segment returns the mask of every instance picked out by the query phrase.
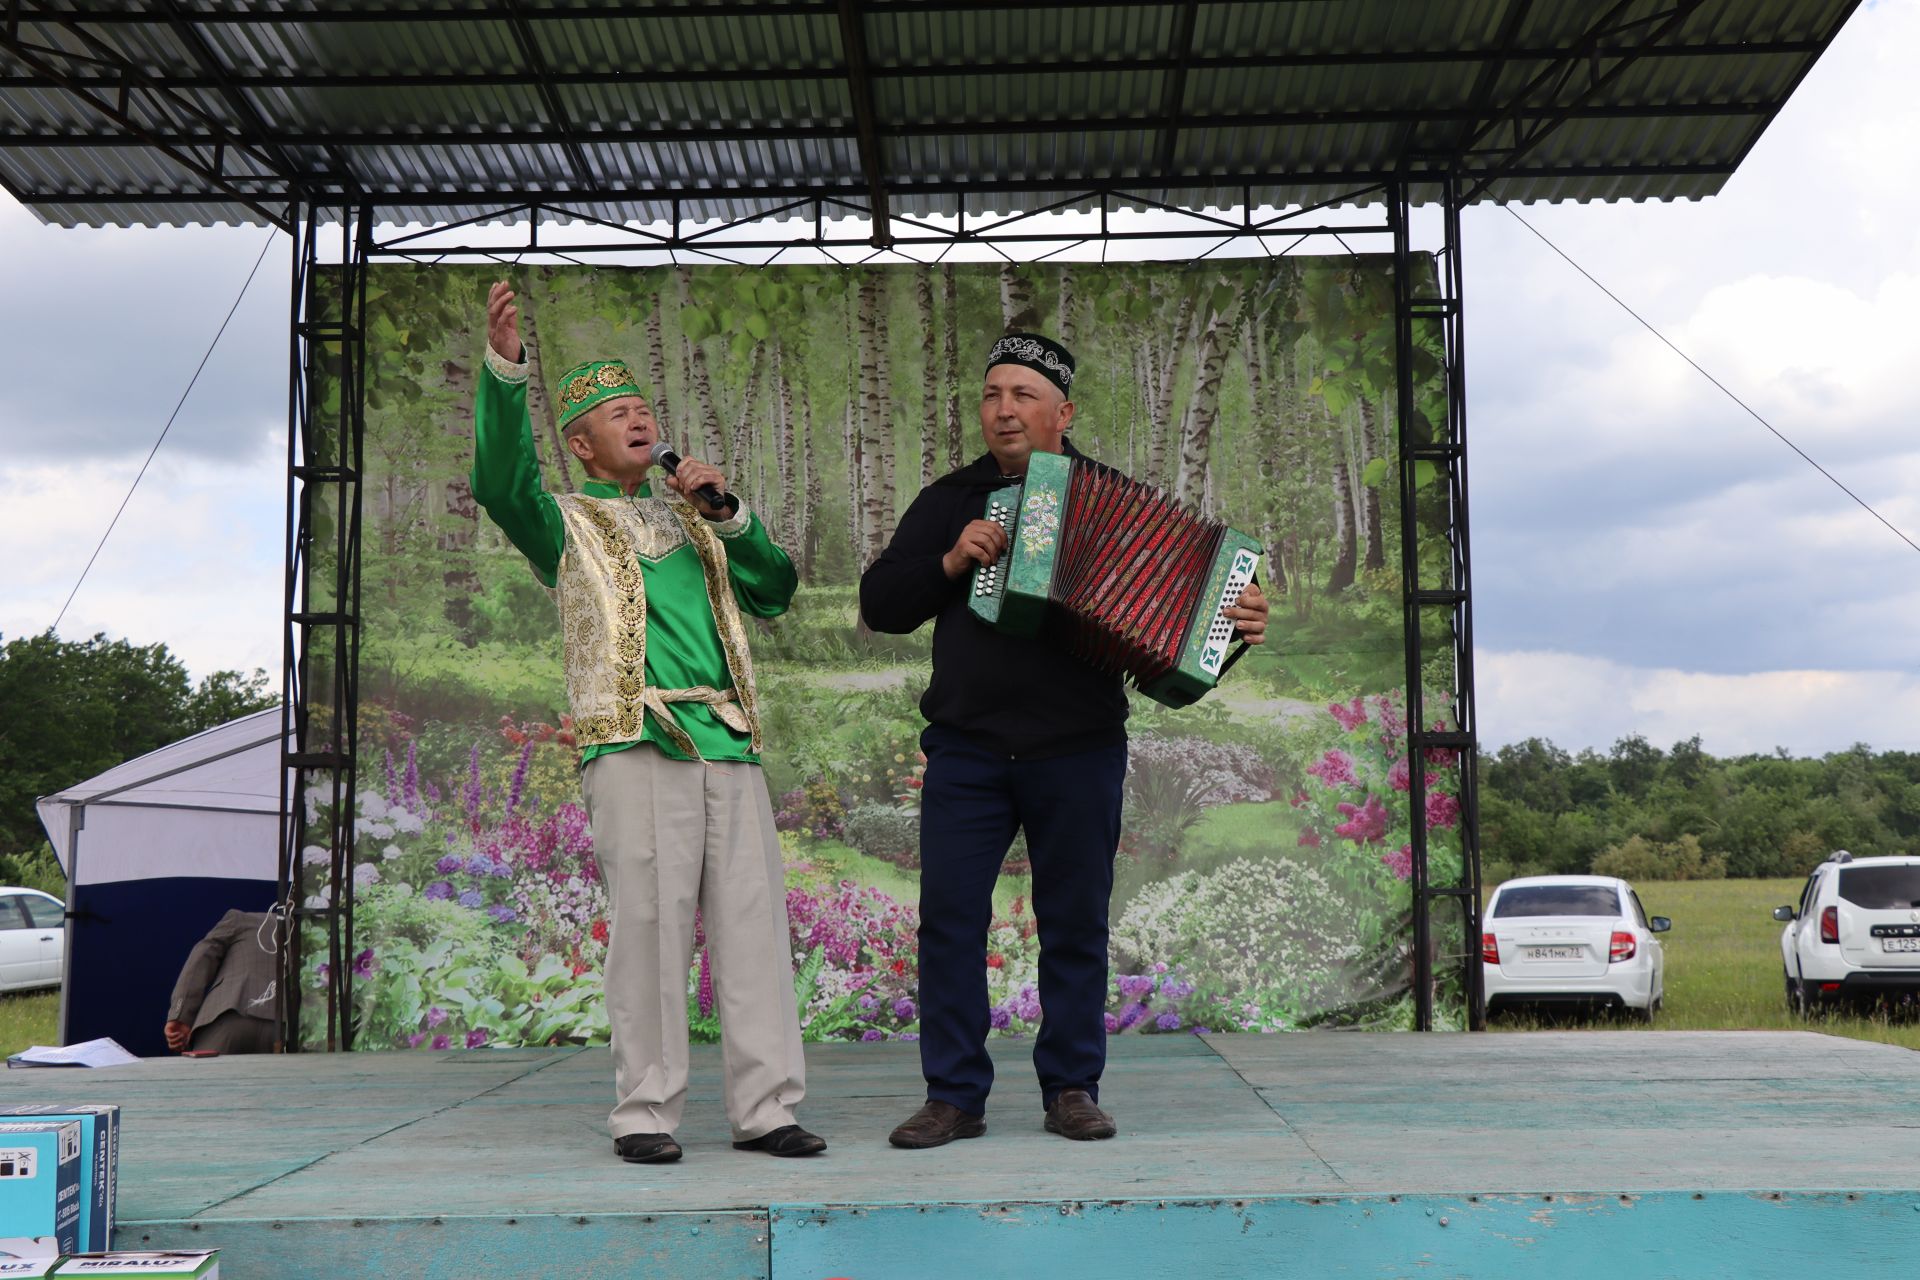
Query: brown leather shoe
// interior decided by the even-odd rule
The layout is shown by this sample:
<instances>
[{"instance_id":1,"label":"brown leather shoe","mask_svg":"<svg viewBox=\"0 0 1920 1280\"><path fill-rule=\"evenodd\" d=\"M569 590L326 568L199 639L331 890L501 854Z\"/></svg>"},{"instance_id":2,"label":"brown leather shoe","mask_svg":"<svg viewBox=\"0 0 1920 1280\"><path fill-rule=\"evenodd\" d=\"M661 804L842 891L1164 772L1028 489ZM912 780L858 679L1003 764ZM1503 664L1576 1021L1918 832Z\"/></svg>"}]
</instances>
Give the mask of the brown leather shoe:
<instances>
[{"instance_id":1,"label":"brown leather shoe","mask_svg":"<svg viewBox=\"0 0 1920 1280\"><path fill-rule=\"evenodd\" d=\"M1061 1092L1047 1112L1044 1126L1047 1131L1075 1140L1095 1140L1112 1138L1118 1132L1113 1118L1098 1107L1086 1091L1074 1089Z\"/></svg>"},{"instance_id":2,"label":"brown leather shoe","mask_svg":"<svg viewBox=\"0 0 1920 1280\"><path fill-rule=\"evenodd\" d=\"M958 1139L977 1138L986 1132L984 1117L972 1115L946 1102L930 1100L890 1134L889 1141L895 1147L917 1149L936 1147Z\"/></svg>"}]
</instances>

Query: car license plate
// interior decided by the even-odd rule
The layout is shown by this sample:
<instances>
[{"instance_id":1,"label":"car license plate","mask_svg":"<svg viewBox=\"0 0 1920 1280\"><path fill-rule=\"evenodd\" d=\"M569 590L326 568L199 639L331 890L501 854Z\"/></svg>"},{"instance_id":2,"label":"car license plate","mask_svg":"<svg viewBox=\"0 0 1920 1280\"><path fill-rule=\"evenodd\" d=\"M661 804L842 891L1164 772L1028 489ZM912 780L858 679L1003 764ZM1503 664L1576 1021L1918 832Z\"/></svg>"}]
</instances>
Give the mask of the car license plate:
<instances>
[{"instance_id":1,"label":"car license plate","mask_svg":"<svg viewBox=\"0 0 1920 1280\"><path fill-rule=\"evenodd\" d=\"M1569 961L1583 959L1583 947L1568 945L1566 946L1536 946L1528 948L1528 960Z\"/></svg>"},{"instance_id":2,"label":"car license plate","mask_svg":"<svg viewBox=\"0 0 1920 1280\"><path fill-rule=\"evenodd\" d=\"M1882 947L1885 952L1920 952L1920 937L1911 937L1907 938L1881 938Z\"/></svg>"}]
</instances>

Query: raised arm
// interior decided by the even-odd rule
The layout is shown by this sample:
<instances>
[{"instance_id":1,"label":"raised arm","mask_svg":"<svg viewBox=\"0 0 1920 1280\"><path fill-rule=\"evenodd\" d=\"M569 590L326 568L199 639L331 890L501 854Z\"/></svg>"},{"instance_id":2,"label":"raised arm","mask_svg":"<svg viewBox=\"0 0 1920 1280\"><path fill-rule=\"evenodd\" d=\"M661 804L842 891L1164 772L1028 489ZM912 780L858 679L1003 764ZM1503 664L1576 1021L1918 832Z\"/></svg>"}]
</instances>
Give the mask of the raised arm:
<instances>
[{"instance_id":1,"label":"raised arm","mask_svg":"<svg viewBox=\"0 0 1920 1280\"><path fill-rule=\"evenodd\" d=\"M474 498L529 561L544 584L554 586L564 544L564 527L558 506L541 484L527 407L526 385L528 374L514 294L506 281L493 284L488 297L488 350L475 395L475 454L470 480Z\"/></svg>"}]
</instances>

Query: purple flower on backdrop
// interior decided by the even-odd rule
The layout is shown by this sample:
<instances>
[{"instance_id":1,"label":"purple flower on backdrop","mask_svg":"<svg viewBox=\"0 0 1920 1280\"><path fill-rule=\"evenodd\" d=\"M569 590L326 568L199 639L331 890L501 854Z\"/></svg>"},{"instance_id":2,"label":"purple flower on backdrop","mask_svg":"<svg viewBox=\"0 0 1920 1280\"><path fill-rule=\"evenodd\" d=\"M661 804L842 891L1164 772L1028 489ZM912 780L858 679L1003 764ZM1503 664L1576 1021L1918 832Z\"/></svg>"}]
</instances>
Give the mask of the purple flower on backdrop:
<instances>
[{"instance_id":1,"label":"purple flower on backdrop","mask_svg":"<svg viewBox=\"0 0 1920 1280\"><path fill-rule=\"evenodd\" d=\"M465 1038L465 1048L474 1049L485 1046L490 1038L490 1033L484 1028L470 1031Z\"/></svg>"},{"instance_id":2,"label":"purple flower on backdrop","mask_svg":"<svg viewBox=\"0 0 1920 1280\"><path fill-rule=\"evenodd\" d=\"M920 1034L913 1032L903 1032L893 1037L899 1041L918 1041L920 1038Z\"/></svg>"},{"instance_id":3,"label":"purple flower on backdrop","mask_svg":"<svg viewBox=\"0 0 1920 1280\"><path fill-rule=\"evenodd\" d=\"M1327 787L1355 786L1359 784L1352 756L1342 750L1329 750L1317 764L1308 767L1307 772L1318 779Z\"/></svg>"},{"instance_id":4,"label":"purple flower on backdrop","mask_svg":"<svg viewBox=\"0 0 1920 1280\"><path fill-rule=\"evenodd\" d=\"M512 777L506 807L506 816L512 817L518 807L523 795L535 742L530 738L523 746Z\"/></svg>"},{"instance_id":5,"label":"purple flower on backdrop","mask_svg":"<svg viewBox=\"0 0 1920 1280\"><path fill-rule=\"evenodd\" d=\"M864 1042L872 1042L884 1040L886 1037L883 1031L876 1029L869 1029L862 1034L861 1039Z\"/></svg>"},{"instance_id":6,"label":"purple flower on backdrop","mask_svg":"<svg viewBox=\"0 0 1920 1280\"><path fill-rule=\"evenodd\" d=\"M463 794L463 802L466 816L469 822L477 831L480 818L480 808L482 796L480 748L476 741L470 751L468 778Z\"/></svg>"},{"instance_id":7,"label":"purple flower on backdrop","mask_svg":"<svg viewBox=\"0 0 1920 1280\"><path fill-rule=\"evenodd\" d=\"M1388 781L1394 790L1404 792L1410 790L1410 764L1407 757L1402 756L1389 768Z\"/></svg>"},{"instance_id":8,"label":"purple flower on backdrop","mask_svg":"<svg viewBox=\"0 0 1920 1280\"><path fill-rule=\"evenodd\" d=\"M443 875L451 874L461 869L463 861L458 854L447 854L440 858L435 865L436 872Z\"/></svg>"},{"instance_id":9,"label":"purple flower on backdrop","mask_svg":"<svg viewBox=\"0 0 1920 1280\"><path fill-rule=\"evenodd\" d=\"M1456 796L1443 792L1431 792L1426 797L1426 824L1429 831L1439 828L1453 828L1457 821L1461 810Z\"/></svg>"},{"instance_id":10,"label":"purple flower on backdrop","mask_svg":"<svg viewBox=\"0 0 1920 1280\"><path fill-rule=\"evenodd\" d=\"M355 957L352 969L354 976L361 978L371 978L375 971L375 958L373 949L370 947L365 949Z\"/></svg>"},{"instance_id":11,"label":"purple flower on backdrop","mask_svg":"<svg viewBox=\"0 0 1920 1280\"><path fill-rule=\"evenodd\" d=\"M990 1025L995 1029L1005 1029L1010 1026L1012 1019L1010 1011L1004 1006L995 1006L990 1013Z\"/></svg>"},{"instance_id":12,"label":"purple flower on backdrop","mask_svg":"<svg viewBox=\"0 0 1920 1280\"><path fill-rule=\"evenodd\" d=\"M1191 995L1195 988L1193 983L1174 978L1163 981L1160 994L1167 1000L1176 1002L1184 999Z\"/></svg>"},{"instance_id":13,"label":"purple flower on backdrop","mask_svg":"<svg viewBox=\"0 0 1920 1280\"><path fill-rule=\"evenodd\" d=\"M1383 842L1391 819L1377 796L1369 794L1362 806L1344 802L1336 806L1338 811L1349 820L1335 825L1335 833L1358 844L1378 844Z\"/></svg>"},{"instance_id":14,"label":"purple flower on backdrop","mask_svg":"<svg viewBox=\"0 0 1920 1280\"><path fill-rule=\"evenodd\" d=\"M386 786L385 797L391 804L396 801L398 794L398 782L394 760L391 749L384 751L384 769Z\"/></svg>"},{"instance_id":15,"label":"purple flower on backdrop","mask_svg":"<svg viewBox=\"0 0 1920 1280\"><path fill-rule=\"evenodd\" d=\"M1120 996L1129 1001L1142 1001L1153 992L1155 980L1151 975L1122 975L1117 978L1116 983Z\"/></svg>"},{"instance_id":16,"label":"purple flower on backdrop","mask_svg":"<svg viewBox=\"0 0 1920 1280\"><path fill-rule=\"evenodd\" d=\"M1156 1024L1161 1030L1170 1031L1179 1029L1181 1025L1181 1020L1178 1014L1173 1012L1168 1012L1159 1016L1156 1020Z\"/></svg>"},{"instance_id":17,"label":"purple flower on backdrop","mask_svg":"<svg viewBox=\"0 0 1920 1280\"><path fill-rule=\"evenodd\" d=\"M904 1021L910 1021L917 1017L917 1008L913 1000L904 997L895 1001L893 1011L896 1017Z\"/></svg>"},{"instance_id":18,"label":"purple flower on backdrop","mask_svg":"<svg viewBox=\"0 0 1920 1280\"><path fill-rule=\"evenodd\" d=\"M451 883L441 879L428 885L422 894L426 899L432 901L443 901L452 899L456 894Z\"/></svg>"},{"instance_id":19,"label":"purple flower on backdrop","mask_svg":"<svg viewBox=\"0 0 1920 1280\"><path fill-rule=\"evenodd\" d=\"M1118 1030L1125 1030L1139 1022L1148 1012L1144 1004L1136 1002L1126 1005L1120 1012Z\"/></svg>"},{"instance_id":20,"label":"purple flower on backdrop","mask_svg":"<svg viewBox=\"0 0 1920 1280\"><path fill-rule=\"evenodd\" d=\"M430 1048L436 1051L449 1049L451 1046L451 1037L444 1033L435 1036L430 1044Z\"/></svg>"},{"instance_id":21,"label":"purple flower on backdrop","mask_svg":"<svg viewBox=\"0 0 1920 1280\"><path fill-rule=\"evenodd\" d=\"M482 896L477 890L467 890L459 895L458 902L461 907L472 909L477 909L481 907L483 901Z\"/></svg>"},{"instance_id":22,"label":"purple flower on backdrop","mask_svg":"<svg viewBox=\"0 0 1920 1280\"><path fill-rule=\"evenodd\" d=\"M1195 1035L1202 1035L1211 1034L1211 1029L1203 1026L1196 1025L1188 1029Z\"/></svg>"},{"instance_id":23,"label":"purple flower on backdrop","mask_svg":"<svg viewBox=\"0 0 1920 1280\"><path fill-rule=\"evenodd\" d=\"M446 1010L436 1005L429 1008L426 1017L428 1029L436 1028L443 1024L449 1016Z\"/></svg>"},{"instance_id":24,"label":"purple flower on backdrop","mask_svg":"<svg viewBox=\"0 0 1920 1280\"><path fill-rule=\"evenodd\" d=\"M1379 860L1400 880L1405 881L1411 879L1412 865L1412 853L1410 844L1405 844L1399 850L1383 853Z\"/></svg>"},{"instance_id":25,"label":"purple flower on backdrop","mask_svg":"<svg viewBox=\"0 0 1920 1280\"><path fill-rule=\"evenodd\" d=\"M859 1007L863 1010L869 1011L873 1009L879 1001L872 994L863 994L858 1001Z\"/></svg>"},{"instance_id":26,"label":"purple flower on backdrop","mask_svg":"<svg viewBox=\"0 0 1920 1280\"><path fill-rule=\"evenodd\" d=\"M709 948L702 948L700 955L700 967L697 996L699 1013L704 1017L712 1015L715 1005L715 996L711 964L711 957Z\"/></svg>"},{"instance_id":27,"label":"purple flower on backdrop","mask_svg":"<svg viewBox=\"0 0 1920 1280\"><path fill-rule=\"evenodd\" d=\"M418 1048L426 1039L426 1033L422 1032L412 1034L407 1037L407 1043L409 1048Z\"/></svg>"},{"instance_id":28,"label":"purple flower on backdrop","mask_svg":"<svg viewBox=\"0 0 1920 1280\"><path fill-rule=\"evenodd\" d=\"M1117 1033L1121 1028L1120 1020L1114 1013L1105 1013L1104 1018L1105 1028L1108 1033Z\"/></svg>"},{"instance_id":29,"label":"purple flower on backdrop","mask_svg":"<svg viewBox=\"0 0 1920 1280\"><path fill-rule=\"evenodd\" d=\"M1032 1022L1039 1021L1042 1015L1042 1008L1037 999L1025 999L1018 1004L1015 1011L1023 1021Z\"/></svg>"},{"instance_id":30,"label":"purple flower on backdrop","mask_svg":"<svg viewBox=\"0 0 1920 1280\"><path fill-rule=\"evenodd\" d=\"M505 924L515 922L518 917L514 909L503 905L497 905L488 909L488 915L497 923Z\"/></svg>"},{"instance_id":31,"label":"purple flower on backdrop","mask_svg":"<svg viewBox=\"0 0 1920 1280\"><path fill-rule=\"evenodd\" d=\"M1351 731L1366 723L1368 719L1362 695L1355 695L1350 704L1332 703L1327 709L1345 731Z\"/></svg>"},{"instance_id":32,"label":"purple flower on backdrop","mask_svg":"<svg viewBox=\"0 0 1920 1280\"><path fill-rule=\"evenodd\" d=\"M404 783L403 800L410 811L420 812L420 783L415 743L410 737L408 740Z\"/></svg>"}]
</instances>

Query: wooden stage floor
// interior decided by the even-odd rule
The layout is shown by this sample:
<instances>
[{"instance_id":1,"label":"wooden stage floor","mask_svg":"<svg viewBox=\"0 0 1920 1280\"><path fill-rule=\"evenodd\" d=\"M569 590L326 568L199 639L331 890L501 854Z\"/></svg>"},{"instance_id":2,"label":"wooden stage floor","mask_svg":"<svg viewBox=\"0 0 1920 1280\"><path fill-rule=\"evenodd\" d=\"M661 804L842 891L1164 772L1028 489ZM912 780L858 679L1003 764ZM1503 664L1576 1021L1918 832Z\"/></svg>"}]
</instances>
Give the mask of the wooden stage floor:
<instances>
[{"instance_id":1,"label":"wooden stage floor","mask_svg":"<svg viewBox=\"0 0 1920 1280\"><path fill-rule=\"evenodd\" d=\"M460 1276L834 1277L1415 1276L1529 1277L1886 1275L1920 1258L1920 1053L1810 1033L1599 1032L1486 1035L1339 1034L1116 1038L1102 1097L1122 1129L1113 1142L1071 1143L1044 1133L1025 1041L995 1041L999 1080L986 1137L920 1153L890 1149L885 1135L921 1098L913 1045L809 1045L810 1091L801 1119L833 1144L824 1157L790 1162L731 1150L718 1095L718 1050L697 1049L681 1164L637 1167L617 1161L604 1130L612 1073L606 1049L157 1060L100 1072L11 1070L0 1081L8 1100L118 1103L124 1109L118 1204L121 1247L222 1247L224 1277Z\"/></svg>"}]
</instances>

